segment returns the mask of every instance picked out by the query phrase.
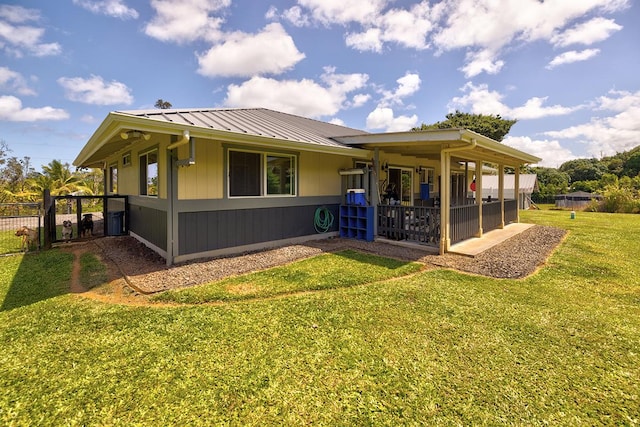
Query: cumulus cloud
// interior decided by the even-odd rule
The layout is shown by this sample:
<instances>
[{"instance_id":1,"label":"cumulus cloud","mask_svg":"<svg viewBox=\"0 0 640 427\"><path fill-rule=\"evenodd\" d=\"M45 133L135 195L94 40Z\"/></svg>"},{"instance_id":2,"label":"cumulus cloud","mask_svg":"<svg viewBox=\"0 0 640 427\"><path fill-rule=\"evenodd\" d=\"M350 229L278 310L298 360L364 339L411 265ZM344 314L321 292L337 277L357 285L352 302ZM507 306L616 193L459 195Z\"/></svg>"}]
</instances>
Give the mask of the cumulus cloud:
<instances>
[{"instance_id":1,"label":"cumulus cloud","mask_svg":"<svg viewBox=\"0 0 640 427\"><path fill-rule=\"evenodd\" d=\"M404 115L396 116L392 108L379 106L367 116L366 123L367 129L375 130L382 129L386 132L398 132L407 131L416 126L418 119L417 115L407 116Z\"/></svg>"},{"instance_id":2,"label":"cumulus cloud","mask_svg":"<svg viewBox=\"0 0 640 427\"><path fill-rule=\"evenodd\" d=\"M98 105L110 105L123 104L128 105L133 102L133 97L130 90L125 84L115 81L109 82L105 82L102 77L94 75L86 79L78 77L70 78L64 77L58 79L58 83L65 89L65 95L68 100L89 104Z\"/></svg>"},{"instance_id":3,"label":"cumulus cloud","mask_svg":"<svg viewBox=\"0 0 640 427\"><path fill-rule=\"evenodd\" d=\"M536 156L542 159L538 166L558 168L563 163L577 158L577 156L573 155L570 150L561 146L558 140L535 140L525 136L511 136L507 135L501 143Z\"/></svg>"},{"instance_id":4,"label":"cumulus cloud","mask_svg":"<svg viewBox=\"0 0 640 427\"><path fill-rule=\"evenodd\" d=\"M348 107L347 97L349 93L361 89L365 86L368 76L364 74L336 74L333 68L327 67L321 79L324 86L310 79L296 80L278 80L256 76L238 85L234 84L228 86L226 98L224 104L230 107L252 107L259 106L303 116L317 118L325 116L332 116L342 109Z\"/></svg>"},{"instance_id":5,"label":"cumulus cloud","mask_svg":"<svg viewBox=\"0 0 640 427\"><path fill-rule=\"evenodd\" d=\"M199 67L198 72L203 75L211 77L220 76L251 76L261 74L280 74L290 69L306 56L298 51L293 40L279 23L273 23L266 26L259 34L248 34L240 32L226 35L223 43L214 46L205 53L198 56Z\"/></svg>"},{"instance_id":6,"label":"cumulus cloud","mask_svg":"<svg viewBox=\"0 0 640 427\"><path fill-rule=\"evenodd\" d=\"M393 91L385 90L381 90L382 98L380 102L380 106L385 107L393 105L402 105L404 99L416 93L419 89L421 84L421 80L418 74L408 72L403 76L395 81L399 84Z\"/></svg>"},{"instance_id":7,"label":"cumulus cloud","mask_svg":"<svg viewBox=\"0 0 640 427\"><path fill-rule=\"evenodd\" d=\"M616 24L614 20L601 17L597 17L585 22L577 25L563 32L560 32L551 37L550 41L557 47L564 47L575 44L590 45L608 39L613 33L623 29L621 25Z\"/></svg>"},{"instance_id":8,"label":"cumulus cloud","mask_svg":"<svg viewBox=\"0 0 640 427\"><path fill-rule=\"evenodd\" d=\"M0 67L0 90L12 92L16 93L20 95L34 95L37 93L28 86L27 82L21 74L10 69L6 67Z\"/></svg>"},{"instance_id":9,"label":"cumulus cloud","mask_svg":"<svg viewBox=\"0 0 640 427\"><path fill-rule=\"evenodd\" d=\"M522 120L537 119L545 117L566 115L585 107L581 105L570 107L566 107L559 105L546 106L547 97L533 97L526 101L523 105L516 107L510 107L503 103L504 95L496 91L489 90L489 86L485 84L475 85L469 82L460 89L465 95L458 97L454 97L448 106L452 110L458 109L468 111L475 114L498 114L505 118Z\"/></svg>"},{"instance_id":10,"label":"cumulus cloud","mask_svg":"<svg viewBox=\"0 0 640 427\"><path fill-rule=\"evenodd\" d=\"M595 102L594 111L609 112L609 116L605 114L593 117L588 122L555 131L549 131L544 134L552 138L576 140L587 145L589 153L593 156L598 157L602 155L612 155L619 152L626 151L637 146L640 139L640 92L612 91L609 95L598 98Z\"/></svg>"},{"instance_id":11,"label":"cumulus cloud","mask_svg":"<svg viewBox=\"0 0 640 427\"><path fill-rule=\"evenodd\" d=\"M574 43L591 44L604 40L622 28L612 20L594 15L617 12L629 7L631 0L596 0L569 2L543 2L536 0L512 0L499 2L488 0L445 0L432 5L426 0L410 5L403 5L391 0L359 0L347 2L340 0L298 0L297 4L282 14L271 13L269 17L285 19L297 26L318 25L344 27L346 45L358 50L384 53L386 45L392 44L411 49L421 50L434 47L436 54L454 50L466 50L465 62L460 69L470 78L483 73L495 74L501 71L505 64L502 54L509 49L516 49L531 42L544 41L558 47L563 47Z\"/></svg>"},{"instance_id":12,"label":"cumulus cloud","mask_svg":"<svg viewBox=\"0 0 640 427\"><path fill-rule=\"evenodd\" d=\"M73 3L96 14L101 14L121 19L137 19L139 15L136 10L127 6L123 0L73 0Z\"/></svg>"},{"instance_id":13,"label":"cumulus cloud","mask_svg":"<svg viewBox=\"0 0 640 427\"><path fill-rule=\"evenodd\" d=\"M562 65L581 61L585 61L591 58L596 56L600 51L599 49L586 49L581 51L571 51L565 52L553 58L546 67L548 69L552 69L560 65Z\"/></svg>"},{"instance_id":14,"label":"cumulus cloud","mask_svg":"<svg viewBox=\"0 0 640 427\"><path fill-rule=\"evenodd\" d=\"M40 16L39 11L14 5L0 5L0 48L4 48L8 53L16 57L21 57L27 54L40 57L56 55L62 52L62 47L57 43L43 43L42 40L45 32L44 28L27 24L36 23L40 21Z\"/></svg>"},{"instance_id":15,"label":"cumulus cloud","mask_svg":"<svg viewBox=\"0 0 640 427\"><path fill-rule=\"evenodd\" d=\"M30 122L48 120L64 120L69 118L69 114L65 110L54 108L49 106L37 108L24 108L20 99L13 96L0 96L0 120L15 122Z\"/></svg>"},{"instance_id":16,"label":"cumulus cloud","mask_svg":"<svg viewBox=\"0 0 640 427\"><path fill-rule=\"evenodd\" d=\"M220 26L225 20L212 14L219 12L230 5L231 0L182 0L178 2L171 0L151 0L151 6L156 14L145 27L144 31L149 36L165 42L187 43L199 40L216 41L220 40L221 34Z\"/></svg>"}]
</instances>

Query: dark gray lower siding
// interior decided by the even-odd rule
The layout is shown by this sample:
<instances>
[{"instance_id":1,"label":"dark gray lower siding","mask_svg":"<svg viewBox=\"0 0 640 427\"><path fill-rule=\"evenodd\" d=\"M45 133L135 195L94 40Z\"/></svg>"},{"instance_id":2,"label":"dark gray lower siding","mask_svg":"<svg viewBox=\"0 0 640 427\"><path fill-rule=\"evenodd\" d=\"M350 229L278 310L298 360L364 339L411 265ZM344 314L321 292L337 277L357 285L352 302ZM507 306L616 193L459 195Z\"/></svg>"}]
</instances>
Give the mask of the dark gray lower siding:
<instances>
[{"instance_id":1,"label":"dark gray lower siding","mask_svg":"<svg viewBox=\"0 0 640 427\"><path fill-rule=\"evenodd\" d=\"M317 234L314 225L314 216L318 205L275 207L231 210L184 212L178 214L179 255L184 255L221 249L313 235ZM338 204L323 205L334 214L334 223L329 232L338 230Z\"/></svg>"},{"instance_id":2,"label":"dark gray lower siding","mask_svg":"<svg viewBox=\"0 0 640 427\"><path fill-rule=\"evenodd\" d=\"M129 210L129 230L139 236L161 249L167 251L167 212L147 206L137 205L130 201Z\"/></svg>"}]
</instances>

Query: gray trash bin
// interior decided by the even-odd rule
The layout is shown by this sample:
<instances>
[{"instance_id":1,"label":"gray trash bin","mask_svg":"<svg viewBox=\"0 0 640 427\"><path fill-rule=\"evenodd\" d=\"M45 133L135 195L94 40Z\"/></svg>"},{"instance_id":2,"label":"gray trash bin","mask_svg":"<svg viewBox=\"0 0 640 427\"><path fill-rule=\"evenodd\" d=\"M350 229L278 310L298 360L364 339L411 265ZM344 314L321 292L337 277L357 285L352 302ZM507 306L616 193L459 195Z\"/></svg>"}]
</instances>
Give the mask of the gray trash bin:
<instances>
[{"instance_id":1,"label":"gray trash bin","mask_svg":"<svg viewBox=\"0 0 640 427\"><path fill-rule=\"evenodd\" d=\"M107 218L108 224L107 232L109 236L118 236L124 234L124 211L115 211L113 212L107 212Z\"/></svg>"}]
</instances>

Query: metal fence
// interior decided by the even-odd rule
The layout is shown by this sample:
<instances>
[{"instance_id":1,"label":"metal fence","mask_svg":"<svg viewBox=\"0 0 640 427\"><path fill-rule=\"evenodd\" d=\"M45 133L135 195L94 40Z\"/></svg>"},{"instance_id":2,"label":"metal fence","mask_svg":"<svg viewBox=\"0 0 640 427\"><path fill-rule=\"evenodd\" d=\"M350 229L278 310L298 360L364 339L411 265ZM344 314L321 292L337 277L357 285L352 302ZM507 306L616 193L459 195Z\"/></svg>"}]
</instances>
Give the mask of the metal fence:
<instances>
[{"instance_id":1,"label":"metal fence","mask_svg":"<svg viewBox=\"0 0 640 427\"><path fill-rule=\"evenodd\" d=\"M0 255L40 249L42 238L42 209L40 204L36 203L4 203L0 205Z\"/></svg>"},{"instance_id":2,"label":"metal fence","mask_svg":"<svg viewBox=\"0 0 640 427\"><path fill-rule=\"evenodd\" d=\"M51 227L49 239L50 243L70 241L85 238L124 235L128 233L128 199L124 196L67 196L51 196L51 206L46 214Z\"/></svg>"}]
</instances>

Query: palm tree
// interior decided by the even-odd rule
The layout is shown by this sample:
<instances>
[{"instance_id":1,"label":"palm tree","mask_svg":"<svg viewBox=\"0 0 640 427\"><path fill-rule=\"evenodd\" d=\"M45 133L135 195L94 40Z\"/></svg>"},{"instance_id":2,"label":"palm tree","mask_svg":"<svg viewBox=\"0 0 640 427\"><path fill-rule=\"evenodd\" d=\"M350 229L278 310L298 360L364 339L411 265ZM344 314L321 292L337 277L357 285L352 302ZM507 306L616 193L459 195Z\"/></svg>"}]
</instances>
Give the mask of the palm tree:
<instances>
[{"instance_id":1,"label":"palm tree","mask_svg":"<svg viewBox=\"0 0 640 427\"><path fill-rule=\"evenodd\" d=\"M161 99L158 99L154 105L156 108L163 109L168 109L172 107L172 105L171 103L160 98Z\"/></svg>"}]
</instances>

